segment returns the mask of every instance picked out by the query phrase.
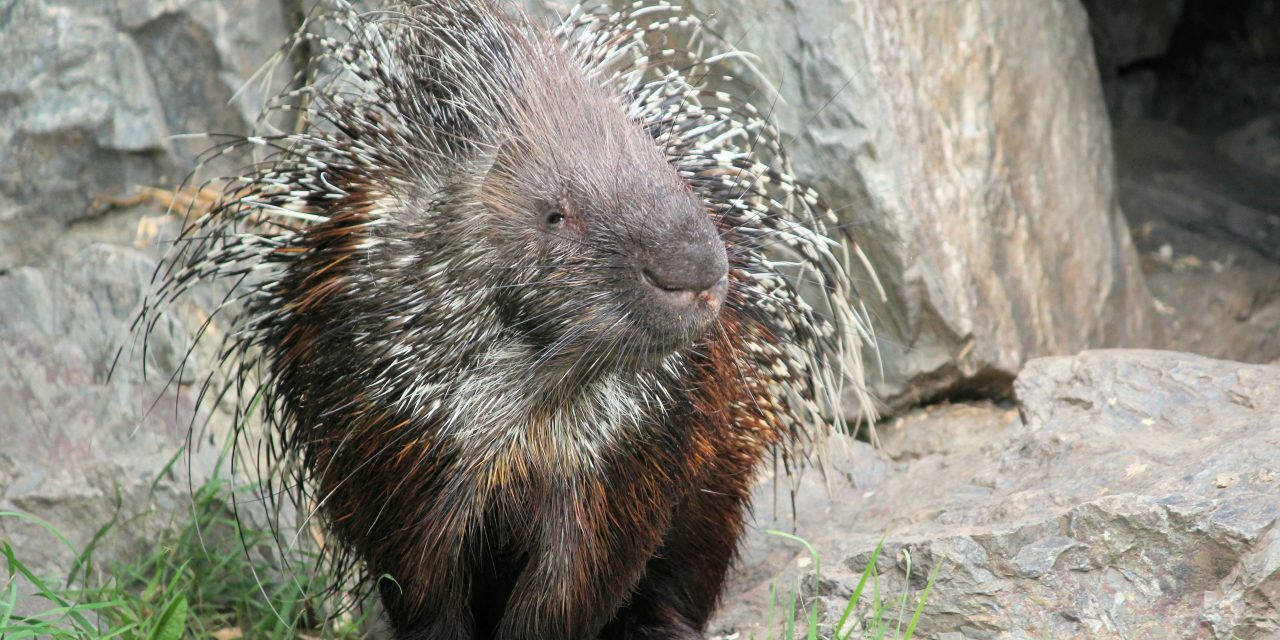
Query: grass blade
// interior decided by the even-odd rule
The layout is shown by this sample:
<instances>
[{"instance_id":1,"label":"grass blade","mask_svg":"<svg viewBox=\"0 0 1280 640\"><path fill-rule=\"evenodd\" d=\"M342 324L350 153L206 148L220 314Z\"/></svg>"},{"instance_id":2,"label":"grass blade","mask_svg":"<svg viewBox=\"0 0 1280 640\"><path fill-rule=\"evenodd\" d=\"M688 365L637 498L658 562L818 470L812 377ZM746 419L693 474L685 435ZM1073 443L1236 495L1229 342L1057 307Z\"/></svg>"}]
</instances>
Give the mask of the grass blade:
<instances>
[{"instance_id":1,"label":"grass blade","mask_svg":"<svg viewBox=\"0 0 1280 640\"><path fill-rule=\"evenodd\" d=\"M764 533L799 543L806 548L814 564L814 579L815 591L820 582L821 568L819 555L814 547L806 540L798 536L778 530L766 529ZM808 625L806 637L810 640L817 640L818 620L818 610L816 605L808 607L807 617ZM794 620L797 604L803 607L803 599L798 597L798 585L792 594L792 602L788 612L791 622L786 634L786 640L794 640Z\"/></svg>"},{"instance_id":2,"label":"grass blade","mask_svg":"<svg viewBox=\"0 0 1280 640\"><path fill-rule=\"evenodd\" d=\"M931 571L925 588L920 597L910 622L903 637L903 640L910 640L922 615L925 604L935 583L941 564L936 564Z\"/></svg>"},{"instance_id":3,"label":"grass blade","mask_svg":"<svg viewBox=\"0 0 1280 640\"><path fill-rule=\"evenodd\" d=\"M37 589L42 597L66 609L65 614L71 618L83 631L92 631L94 627L79 611L73 604L62 597L18 560L11 546L6 543L0 549L0 554L4 555L11 574L16 570L28 582ZM59 538L66 539L59 534Z\"/></svg>"},{"instance_id":4,"label":"grass blade","mask_svg":"<svg viewBox=\"0 0 1280 640\"><path fill-rule=\"evenodd\" d=\"M853 592L847 605L836 625L834 636L841 639L840 634L856 606L860 601L862 593L869 578L875 570L877 560L883 547L883 538L877 545L869 558L856 587ZM842 637L847 638L853 631Z\"/></svg>"},{"instance_id":5,"label":"grass blade","mask_svg":"<svg viewBox=\"0 0 1280 640\"><path fill-rule=\"evenodd\" d=\"M180 594L178 597L170 601L161 614L154 628L148 636L148 640L181 640L186 627L187 607L187 599Z\"/></svg>"},{"instance_id":6,"label":"grass blade","mask_svg":"<svg viewBox=\"0 0 1280 640\"><path fill-rule=\"evenodd\" d=\"M16 608L17 598L17 583L12 574L7 582L9 595L7 602L2 610L0 610L0 629L7 626L11 617L12 613Z\"/></svg>"}]
</instances>

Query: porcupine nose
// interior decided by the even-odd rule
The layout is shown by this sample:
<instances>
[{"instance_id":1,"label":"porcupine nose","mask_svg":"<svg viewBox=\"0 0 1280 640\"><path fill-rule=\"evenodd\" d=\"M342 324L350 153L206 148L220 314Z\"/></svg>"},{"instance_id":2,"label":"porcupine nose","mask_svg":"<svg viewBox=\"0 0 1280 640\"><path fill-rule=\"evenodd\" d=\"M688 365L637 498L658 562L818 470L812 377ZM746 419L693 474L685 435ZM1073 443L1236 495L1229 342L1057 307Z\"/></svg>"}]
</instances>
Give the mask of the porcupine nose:
<instances>
[{"instance_id":1,"label":"porcupine nose","mask_svg":"<svg viewBox=\"0 0 1280 640\"><path fill-rule=\"evenodd\" d=\"M700 200L682 189L669 191L637 208L639 224L632 227L621 238L635 242L628 254L634 258L634 292L639 294L630 307L634 321L646 330L646 338L643 342L651 352L665 354L688 345L703 335L715 322L724 306L729 287L726 246L717 227Z\"/></svg>"},{"instance_id":2,"label":"porcupine nose","mask_svg":"<svg viewBox=\"0 0 1280 640\"><path fill-rule=\"evenodd\" d=\"M726 252L723 244L714 232L709 234L699 234L700 238L675 240L666 244L658 255L646 261L641 270L642 278L662 305L677 313L704 310L717 313L724 300L728 285Z\"/></svg>"}]
</instances>

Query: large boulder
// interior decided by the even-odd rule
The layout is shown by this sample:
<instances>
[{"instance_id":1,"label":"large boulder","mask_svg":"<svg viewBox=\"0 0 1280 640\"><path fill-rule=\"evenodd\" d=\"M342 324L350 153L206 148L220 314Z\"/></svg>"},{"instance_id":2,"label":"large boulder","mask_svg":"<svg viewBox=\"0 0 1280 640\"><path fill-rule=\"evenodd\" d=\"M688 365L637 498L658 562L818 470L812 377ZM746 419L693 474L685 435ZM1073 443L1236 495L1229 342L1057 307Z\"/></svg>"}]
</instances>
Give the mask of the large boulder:
<instances>
[{"instance_id":1,"label":"large boulder","mask_svg":"<svg viewBox=\"0 0 1280 640\"><path fill-rule=\"evenodd\" d=\"M801 483L794 521L787 510L772 511L773 487L761 489L761 526L795 531L815 544L823 564L817 596L828 620L840 612L878 539L888 536L879 564L882 592L918 596L928 573L938 565L938 580L925 607L921 630L931 638L1275 638L1280 632L1280 367L1219 361L1176 352L1114 350L1032 360L1016 380L1017 407L956 406L916 412L888 424L883 432L890 461L857 442L829 476L831 493L814 477ZM756 533L746 546L743 566L716 630L760 637L770 586L808 557L792 543ZM911 576L903 576L903 549L914 558Z\"/></svg>"},{"instance_id":2,"label":"large boulder","mask_svg":"<svg viewBox=\"0 0 1280 640\"><path fill-rule=\"evenodd\" d=\"M1085 12L1078 0L970 2L956 0L904 3L895 0L731 3L712 0L700 4L727 41L758 54L761 71L777 83L781 98L773 110L792 144L797 173L820 187L863 244L888 292L888 302L872 306L886 373L877 391L890 408L938 399L1005 392L1024 361L1038 355L1070 353L1097 346L1146 346L1159 344L1159 330L1117 200L1110 132Z\"/></svg>"},{"instance_id":3,"label":"large boulder","mask_svg":"<svg viewBox=\"0 0 1280 640\"><path fill-rule=\"evenodd\" d=\"M210 145L210 140L177 137L186 134L248 132L265 98L292 76L287 62L262 82L245 83L277 50L294 27L283 2L135 0L66 3L47 0L25 0L9 6L0 17L0 173L0 268L53 261L49 258L70 256L89 241L79 235L77 225L103 212L93 201L126 195L137 185L175 186L189 172L197 155ZM242 158L226 158L228 164L241 162Z\"/></svg>"}]
</instances>

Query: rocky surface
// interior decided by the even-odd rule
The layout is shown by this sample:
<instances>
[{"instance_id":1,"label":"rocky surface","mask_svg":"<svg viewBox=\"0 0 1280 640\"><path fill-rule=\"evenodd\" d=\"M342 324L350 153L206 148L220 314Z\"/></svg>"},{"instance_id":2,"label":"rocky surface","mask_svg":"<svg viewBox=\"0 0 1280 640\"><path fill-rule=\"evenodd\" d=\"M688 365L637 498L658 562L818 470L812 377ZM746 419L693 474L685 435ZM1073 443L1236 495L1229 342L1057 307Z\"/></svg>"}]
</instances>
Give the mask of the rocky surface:
<instances>
[{"instance_id":1,"label":"rocky surface","mask_svg":"<svg viewBox=\"0 0 1280 640\"><path fill-rule=\"evenodd\" d=\"M1092 38L1099 66L1108 77L1120 69L1140 61L1159 57L1168 53L1170 43L1186 5L1186 0L1083 0L1082 3L1089 15Z\"/></svg>"},{"instance_id":2,"label":"rocky surface","mask_svg":"<svg viewBox=\"0 0 1280 640\"><path fill-rule=\"evenodd\" d=\"M1122 114L1145 113L1154 108L1159 81L1157 74L1153 69L1143 67L1143 63L1168 55L1173 36L1185 9L1186 0L1082 0L1089 15L1091 32L1097 61L1110 112L1114 115Z\"/></svg>"},{"instance_id":3,"label":"rocky surface","mask_svg":"<svg viewBox=\"0 0 1280 640\"><path fill-rule=\"evenodd\" d=\"M1016 379L1016 407L955 405L919 411L885 425L883 455L857 442L832 475L831 496L814 477L802 484L793 528L817 547L824 568L816 593L827 621L840 612L878 539L885 537L885 552L878 563L884 592L918 594L934 565L940 573L920 627L927 638L1280 638L1280 367L1242 364L1171 352L1112 350L1032 360ZM761 637L769 585L781 569L805 573L807 556L793 543L755 533L744 554L744 568L717 624L721 633ZM762 525L791 530L791 517L770 513L771 487L763 488ZM910 577L903 575L902 549L915 559Z\"/></svg>"},{"instance_id":4,"label":"rocky surface","mask_svg":"<svg viewBox=\"0 0 1280 640\"><path fill-rule=\"evenodd\" d=\"M191 461L179 456L193 415L193 395L163 388L186 347L187 333L175 320L161 326L149 350L150 381L141 380L141 357L124 357L110 382L106 379L118 348L130 345L128 327L154 270L158 231L173 231L162 206L147 202L115 211L103 205L109 198L130 196L141 186L174 188L209 142L173 136L199 132L246 133L266 92L259 83L246 83L290 33L289 2L145 0L96 1L24 0L0 4L0 181L0 510L30 513L49 521L79 547L116 516L155 515L120 526L103 542L104 561L115 552L148 548L172 511L180 515L190 500L189 470L198 484L208 477L222 441L215 433ZM0 538L15 544L27 565L57 576L71 552L41 528L14 518L0 518ZM183 372L187 384L201 375L198 364Z\"/></svg>"},{"instance_id":5,"label":"rocky surface","mask_svg":"<svg viewBox=\"0 0 1280 640\"><path fill-rule=\"evenodd\" d=\"M1210 134L1194 134L1163 123L1134 119L1117 132L1117 147L1120 158L1121 201L1132 225L1147 282L1158 301L1162 316L1168 325L1168 347L1216 357L1264 363L1280 358L1280 172L1268 173L1264 164L1248 165L1236 162ZM1236 140L1236 144L1262 151L1262 145Z\"/></svg>"},{"instance_id":6,"label":"rocky surface","mask_svg":"<svg viewBox=\"0 0 1280 640\"><path fill-rule=\"evenodd\" d=\"M272 56L292 29L286 9L293 2L145 0L98 1L20 0L0 9L0 134L0 268L29 264L51 264L53 259L66 257L98 238L78 232L76 226L102 214L104 198L126 196L139 185L172 187L189 172L196 156L210 145L209 140L174 137L189 134L247 132L268 92L262 84L245 82ZM287 63L274 77L276 87L291 75Z\"/></svg>"},{"instance_id":7,"label":"rocky surface","mask_svg":"<svg viewBox=\"0 0 1280 640\"><path fill-rule=\"evenodd\" d=\"M1109 345L1158 345L1160 331L1117 200L1109 128L1085 12L1077 0L1059 0L1033 5L1012 0L990 3L815 0L801 3L703 3L698 7L716 15L716 28L744 49L762 52L760 67L780 84L781 103L776 109L785 130L794 136L798 172L821 187L865 246L889 292L889 303L874 308L886 376L876 391L891 408L943 398L1003 393L1026 358Z\"/></svg>"},{"instance_id":8,"label":"rocky surface","mask_svg":"<svg viewBox=\"0 0 1280 640\"><path fill-rule=\"evenodd\" d=\"M1222 131L1242 126L1262 114L1280 110L1280 5L1273 0L1123 0L1105 1L1083 0L1089 10L1107 102L1118 125L1133 116L1159 119L1192 131Z\"/></svg>"},{"instance_id":9,"label":"rocky surface","mask_svg":"<svg viewBox=\"0 0 1280 640\"><path fill-rule=\"evenodd\" d=\"M200 483L211 473L219 448L206 446L190 457L180 455L195 414L193 393L181 387L165 387L187 348L188 335L179 322L168 318L158 326L147 352L148 378L143 380L141 351L131 358L129 328L156 264L140 252L112 245L92 245L56 268L21 267L0 277L0 403L0 424L4 435L0 453L0 510L33 514L54 524L77 549L83 549L103 524L144 514L155 515L116 528L103 544L104 556L148 547L170 513L183 511L190 500L189 477ZM0 518L0 537L16 545L28 565L57 574L73 553L42 527L17 518ZM107 378L121 346L127 349L109 382ZM209 439L216 443L224 438L208 431ZM183 376L187 383L198 364Z\"/></svg>"},{"instance_id":10,"label":"rocky surface","mask_svg":"<svg viewBox=\"0 0 1280 640\"><path fill-rule=\"evenodd\" d=\"M1266 362L1280 358L1280 97L1280 4L1270 0L1242 0L1228 4L1206 0L1120 0L1116 2L1087 2L1103 82L1114 124L1120 201L1132 230L1144 276L1166 329L1164 347L1234 360Z\"/></svg>"}]
</instances>

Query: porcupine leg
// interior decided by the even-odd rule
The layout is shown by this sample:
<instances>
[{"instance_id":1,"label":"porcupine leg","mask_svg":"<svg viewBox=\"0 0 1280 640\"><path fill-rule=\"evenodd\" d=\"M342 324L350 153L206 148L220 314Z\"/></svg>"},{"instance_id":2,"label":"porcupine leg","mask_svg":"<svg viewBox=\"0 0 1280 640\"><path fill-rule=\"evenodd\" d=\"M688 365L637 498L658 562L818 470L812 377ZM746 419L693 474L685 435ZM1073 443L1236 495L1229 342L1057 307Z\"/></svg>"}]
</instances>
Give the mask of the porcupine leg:
<instances>
[{"instance_id":1,"label":"porcupine leg","mask_svg":"<svg viewBox=\"0 0 1280 640\"><path fill-rule=\"evenodd\" d=\"M440 568L429 576L401 577L395 580L384 577L378 581L379 594L397 640L471 640L476 634L475 623L469 610L469 604L462 594L468 593L467 569L459 564L450 569Z\"/></svg>"},{"instance_id":2,"label":"porcupine leg","mask_svg":"<svg viewBox=\"0 0 1280 640\"><path fill-rule=\"evenodd\" d=\"M470 593L475 581L474 549L480 541L471 534L469 528L457 523L472 521L474 512L483 508L481 504L465 499L465 489L452 494L435 488L435 501L423 512L405 508L388 517L381 535L368 550L371 572L378 576L379 594L397 640L471 640L477 636L479 620L473 615Z\"/></svg>"},{"instance_id":3,"label":"porcupine leg","mask_svg":"<svg viewBox=\"0 0 1280 640\"><path fill-rule=\"evenodd\" d=\"M651 640L663 639L694 640L702 637L702 632L716 605L727 572L736 553L737 541L743 529L744 513L747 506L747 490L731 479L732 487L707 485L690 495L676 512L671 529L660 548L646 566L645 574L627 604L601 634L600 640Z\"/></svg>"},{"instance_id":4,"label":"porcupine leg","mask_svg":"<svg viewBox=\"0 0 1280 640\"><path fill-rule=\"evenodd\" d=\"M619 606L637 583L646 563L657 547L670 516L670 505L655 490L655 485L641 479L631 482L613 484L608 495L598 487L565 492L544 512L545 521L558 523L542 528L541 551L532 557L515 585L503 620L494 636L498 640L592 640L611 619Z\"/></svg>"}]
</instances>

